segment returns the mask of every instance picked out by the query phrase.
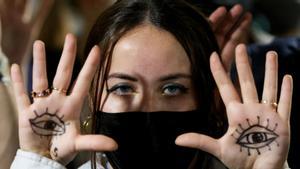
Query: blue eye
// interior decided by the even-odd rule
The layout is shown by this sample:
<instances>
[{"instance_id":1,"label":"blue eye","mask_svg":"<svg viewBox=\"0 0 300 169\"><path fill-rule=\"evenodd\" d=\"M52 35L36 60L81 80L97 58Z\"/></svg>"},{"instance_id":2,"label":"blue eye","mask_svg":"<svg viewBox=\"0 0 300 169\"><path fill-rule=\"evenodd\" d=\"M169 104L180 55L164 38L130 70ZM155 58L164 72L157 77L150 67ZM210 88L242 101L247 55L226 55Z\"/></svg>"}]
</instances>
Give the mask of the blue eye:
<instances>
[{"instance_id":1,"label":"blue eye","mask_svg":"<svg viewBox=\"0 0 300 169\"><path fill-rule=\"evenodd\" d=\"M162 93L163 95L170 96L176 96L187 92L187 88L184 86L180 84L176 84L172 83L173 84L168 84L164 86L163 85Z\"/></svg>"},{"instance_id":2,"label":"blue eye","mask_svg":"<svg viewBox=\"0 0 300 169\"><path fill-rule=\"evenodd\" d=\"M134 91L133 87L127 84L124 84L120 83L122 84L117 84L112 87L106 91L108 91L108 93L111 93L122 96L123 95L130 95L134 93Z\"/></svg>"}]
</instances>

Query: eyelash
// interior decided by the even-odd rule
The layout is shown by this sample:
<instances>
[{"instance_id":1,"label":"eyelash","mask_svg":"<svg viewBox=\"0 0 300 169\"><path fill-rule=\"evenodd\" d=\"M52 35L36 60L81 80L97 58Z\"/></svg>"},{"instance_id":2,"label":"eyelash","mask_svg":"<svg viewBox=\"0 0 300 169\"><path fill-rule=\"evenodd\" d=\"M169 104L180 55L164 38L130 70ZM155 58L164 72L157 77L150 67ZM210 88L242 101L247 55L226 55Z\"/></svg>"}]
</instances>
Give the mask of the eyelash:
<instances>
[{"instance_id":1,"label":"eyelash","mask_svg":"<svg viewBox=\"0 0 300 169\"><path fill-rule=\"evenodd\" d=\"M162 87L162 95L167 96L177 96L182 94L187 93L188 90L189 89L184 86L180 84L176 83L170 83L172 84L167 84ZM169 89L174 90L175 88L176 92L171 92L171 94L168 94L164 91L169 90L171 90Z\"/></svg>"},{"instance_id":2,"label":"eyelash","mask_svg":"<svg viewBox=\"0 0 300 169\"><path fill-rule=\"evenodd\" d=\"M182 94L187 93L188 90L189 89L184 86L180 84L176 83L169 83L171 84L167 84L163 86L162 87L162 95L167 96L171 96L169 97L181 95ZM130 85L126 83L121 83L113 86L109 89L107 89L107 91L109 94L112 93L121 96L131 95L131 94L135 93L135 89ZM166 91L169 90L174 90L168 93ZM174 91L175 89L175 93Z\"/></svg>"},{"instance_id":3,"label":"eyelash","mask_svg":"<svg viewBox=\"0 0 300 169\"><path fill-rule=\"evenodd\" d=\"M107 92L110 94L111 93L122 96L125 95L130 95L134 93L135 93L134 88L130 85L126 83L119 83L121 84L117 84L113 86L109 89L107 89ZM125 90L127 91L124 91ZM128 91L129 90L131 91Z\"/></svg>"}]
</instances>

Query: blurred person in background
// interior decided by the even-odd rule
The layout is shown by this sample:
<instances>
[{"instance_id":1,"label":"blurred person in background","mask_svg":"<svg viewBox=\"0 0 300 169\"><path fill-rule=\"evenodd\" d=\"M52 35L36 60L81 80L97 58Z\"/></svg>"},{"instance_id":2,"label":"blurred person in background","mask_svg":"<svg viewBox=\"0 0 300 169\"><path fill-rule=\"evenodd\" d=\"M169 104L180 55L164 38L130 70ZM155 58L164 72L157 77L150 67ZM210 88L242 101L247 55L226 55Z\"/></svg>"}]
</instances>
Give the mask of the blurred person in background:
<instances>
[{"instance_id":1,"label":"blurred person in background","mask_svg":"<svg viewBox=\"0 0 300 169\"><path fill-rule=\"evenodd\" d=\"M3 169L9 168L15 154L15 152L19 146L18 143L18 120L15 105L15 100L12 94L11 84L9 76L9 68L10 64L15 63L21 64L26 70L26 65L28 65L30 58L29 54L33 42L38 36L42 26L52 6L53 0L35 1L3 0L0 0L0 117L0 168Z\"/></svg>"}]
</instances>

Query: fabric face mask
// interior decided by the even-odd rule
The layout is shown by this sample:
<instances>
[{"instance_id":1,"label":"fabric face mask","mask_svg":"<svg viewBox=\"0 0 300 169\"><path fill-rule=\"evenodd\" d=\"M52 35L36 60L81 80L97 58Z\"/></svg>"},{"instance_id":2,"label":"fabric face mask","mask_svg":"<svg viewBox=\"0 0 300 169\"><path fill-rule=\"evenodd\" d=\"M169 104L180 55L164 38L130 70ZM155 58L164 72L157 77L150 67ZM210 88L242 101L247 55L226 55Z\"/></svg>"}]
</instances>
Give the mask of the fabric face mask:
<instances>
[{"instance_id":1,"label":"fabric face mask","mask_svg":"<svg viewBox=\"0 0 300 169\"><path fill-rule=\"evenodd\" d=\"M195 132L207 134L207 113L196 111L189 111L185 112L134 112L112 113L97 112L97 119L100 126L96 126L98 134L103 134L112 138L118 143L118 149L113 152L107 152L106 154L110 163L114 169L132 169L136 168L143 169L184 169L201 168L205 156L204 152L193 149L182 147L175 145L175 138L181 134L188 132Z\"/></svg>"}]
</instances>

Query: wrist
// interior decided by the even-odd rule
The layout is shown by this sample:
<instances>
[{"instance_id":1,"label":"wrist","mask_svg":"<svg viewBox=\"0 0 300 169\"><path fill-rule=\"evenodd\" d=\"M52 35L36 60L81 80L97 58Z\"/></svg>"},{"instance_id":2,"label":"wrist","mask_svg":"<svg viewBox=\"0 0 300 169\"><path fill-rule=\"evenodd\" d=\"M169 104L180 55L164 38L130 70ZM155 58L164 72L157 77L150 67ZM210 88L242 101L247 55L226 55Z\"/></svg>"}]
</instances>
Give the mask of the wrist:
<instances>
[{"instance_id":1,"label":"wrist","mask_svg":"<svg viewBox=\"0 0 300 169\"><path fill-rule=\"evenodd\" d=\"M34 153L44 157L48 158L52 160L52 158L49 150L32 150L34 149L29 150L27 149L21 148L22 151Z\"/></svg>"},{"instance_id":2,"label":"wrist","mask_svg":"<svg viewBox=\"0 0 300 169\"><path fill-rule=\"evenodd\" d=\"M31 151L30 152L19 149L16 154L15 158L11 166L12 169L27 168L33 168L56 169L66 169L63 164L60 163L56 161L45 157L35 153Z\"/></svg>"}]
</instances>

